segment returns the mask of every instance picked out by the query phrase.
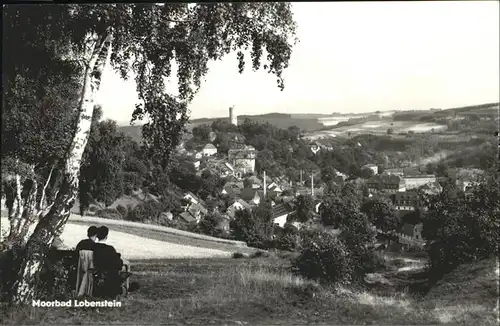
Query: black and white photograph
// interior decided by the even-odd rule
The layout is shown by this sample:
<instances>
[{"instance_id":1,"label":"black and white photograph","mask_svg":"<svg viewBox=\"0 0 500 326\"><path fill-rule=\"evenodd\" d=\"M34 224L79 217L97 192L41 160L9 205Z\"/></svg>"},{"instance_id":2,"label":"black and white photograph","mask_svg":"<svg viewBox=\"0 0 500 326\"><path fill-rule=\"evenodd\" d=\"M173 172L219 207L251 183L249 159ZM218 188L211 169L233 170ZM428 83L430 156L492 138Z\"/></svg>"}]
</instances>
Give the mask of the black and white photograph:
<instances>
[{"instance_id":1,"label":"black and white photograph","mask_svg":"<svg viewBox=\"0 0 500 326\"><path fill-rule=\"evenodd\" d=\"M479 325L499 325L500 153L500 1L169 2L75 3L12 2L2 5L1 216L0 221L0 325Z\"/></svg>"}]
</instances>

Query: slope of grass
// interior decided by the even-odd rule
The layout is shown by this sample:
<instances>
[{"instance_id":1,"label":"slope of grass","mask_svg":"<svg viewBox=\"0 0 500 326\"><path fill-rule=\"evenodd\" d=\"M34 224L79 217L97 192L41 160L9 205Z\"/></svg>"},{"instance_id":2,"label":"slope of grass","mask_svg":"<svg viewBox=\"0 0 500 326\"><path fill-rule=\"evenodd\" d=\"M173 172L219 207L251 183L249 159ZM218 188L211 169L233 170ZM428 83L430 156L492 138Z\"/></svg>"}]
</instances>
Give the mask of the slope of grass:
<instances>
[{"instance_id":1,"label":"slope of grass","mask_svg":"<svg viewBox=\"0 0 500 326\"><path fill-rule=\"evenodd\" d=\"M136 228L132 228L128 226L115 224L109 224L107 225L111 232L115 231L117 232L121 232L138 236L145 238L161 241L168 243L172 243L180 245L203 248L221 250L231 252L238 252L250 254L256 251L254 248L238 246L217 242L189 237L170 233L166 233L158 230ZM89 223L75 221L70 223L78 225L89 225Z\"/></svg>"},{"instance_id":2,"label":"slope of grass","mask_svg":"<svg viewBox=\"0 0 500 326\"><path fill-rule=\"evenodd\" d=\"M275 258L247 260L239 260L231 259L184 261L177 260L145 261L135 266L135 279L141 283L141 289L122 302L122 308L93 309L69 308L27 308L23 310L11 311L3 316L2 324L57 324L147 324L246 325L299 325L312 323L321 325L378 323L393 324L427 324L436 322L425 314L415 313L407 309L407 302L401 305L394 300L386 300L353 294L347 291L334 291L319 288L316 284L291 275L286 262Z\"/></svg>"},{"instance_id":3,"label":"slope of grass","mask_svg":"<svg viewBox=\"0 0 500 326\"><path fill-rule=\"evenodd\" d=\"M492 258L475 263L462 265L450 273L445 275L429 292L426 296L424 304L427 308L436 310L440 320L458 324L468 324L475 319L483 321L476 325L490 325L498 324L498 320L499 276L497 259Z\"/></svg>"},{"instance_id":4,"label":"slope of grass","mask_svg":"<svg viewBox=\"0 0 500 326\"><path fill-rule=\"evenodd\" d=\"M248 259L151 260L136 262L134 280L141 282L141 289L122 301L122 308L91 309L73 308L29 308L6 312L2 317L1 324L140 324L253 325L300 325L307 324L324 325L347 324L402 324L406 325L455 324L496 325L495 314L490 308L495 299L491 295L491 262L484 262L475 266L463 267L451 274L426 296L422 298L416 298L404 293L388 295L376 295L369 292L340 287L323 287L290 274L288 261L273 256L268 258Z\"/></svg>"}]
</instances>

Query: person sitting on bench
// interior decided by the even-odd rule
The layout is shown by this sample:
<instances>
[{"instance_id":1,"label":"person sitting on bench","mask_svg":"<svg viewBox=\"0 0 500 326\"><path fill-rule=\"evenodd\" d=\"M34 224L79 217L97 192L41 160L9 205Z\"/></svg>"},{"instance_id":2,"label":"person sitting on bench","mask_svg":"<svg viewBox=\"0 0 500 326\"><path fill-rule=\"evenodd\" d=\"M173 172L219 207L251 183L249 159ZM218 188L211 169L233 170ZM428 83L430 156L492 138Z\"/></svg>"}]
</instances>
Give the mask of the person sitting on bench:
<instances>
[{"instance_id":1,"label":"person sitting on bench","mask_svg":"<svg viewBox=\"0 0 500 326\"><path fill-rule=\"evenodd\" d=\"M99 297L108 298L113 298L122 293L122 290L121 286L123 281L120 272L123 266L123 262L120 254L116 251L114 247L106 244L106 242L109 232L109 228L102 226L97 229L97 236L98 242L95 243L93 247L94 255L94 264L95 268L98 273L98 284L95 289L95 295Z\"/></svg>"},{"instance_id":2,"label":"person sitting on bench","mask_svg":"<svg viewBox=\"0 0 500 326\"><path fill-rule=\"evenodd\" d=\"M80 241L77 245L75 249L77 253L81 250L93 250L94 248L95 243L97 239L97 232L98 228L95 226L90 226L87 231L87 234L88 238Z\"/></svg>"}]
</instances>

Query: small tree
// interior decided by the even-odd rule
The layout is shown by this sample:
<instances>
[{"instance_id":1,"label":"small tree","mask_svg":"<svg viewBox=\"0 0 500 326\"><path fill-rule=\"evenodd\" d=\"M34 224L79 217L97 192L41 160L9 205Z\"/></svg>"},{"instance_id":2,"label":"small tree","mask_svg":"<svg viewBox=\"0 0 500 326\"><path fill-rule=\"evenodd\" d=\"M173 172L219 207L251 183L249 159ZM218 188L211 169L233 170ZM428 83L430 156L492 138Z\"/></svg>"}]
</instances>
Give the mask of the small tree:
<instances>
[{"instance_id":1,"label":"small tree","mask_svg":"<svg viewBox=\"0 0 500 326\"><path fill-rule=\"evenodd\" d=\"M423 221L423 228L422 235L428 242L428 252L432 275L437 278L462 263L472 262L489 257L498 256L498 239L500 235L500 204L498 200L500 193L498 172L496 172L484 182L473 186L471 192L466 196L463 192L451 190L445 191L428 199L427 206L428 210Z\"/></svg>"},{"instance_id":2,"label":"small tree","mask_svg":"<svg viewBox=\"0 0 500 326\"><path fill-rule=\"evenodd\" d=\"M292 269L298 274L311 279L332 283L350 283L353 273L353 264L348 250L344 243L335 236L326 232L316 232L311 234L300 255L292 264Z\"/></svg>"},{"instance_id":3,"label":"small tree","mask_svg":"<svg viewBox=\"0 0 500 326\"><path fill-rule=\"evenodd\" d=\"M300 195L295 198L294 202L296 211L295 215L298 222L304 223L308 221L312 218L312 214L314 211L314 199L309 195Z\"/></svg>"},{"instance_id":4,"label":"small tree","mask_svg":"<svg viewBox=\"0 0 500 326\"><path fill-rule=\"evenodd\" d=\"M367 215L369 221L373 223L376 227L386 232L389 231L396 230L400 227L401 222L396 213L396 211L393 205L388 198L385 198L381 196L376 196L378 197L368 199L361 207L361 212Z\"/></svg>"},{"instance_id":5,"label":"small tree","mask_svg":"<svg viewBox=\"0 0 500 326\"><path fill-rule=\"evenodd\" d=\"M198 230L202 233L210 236L219 237L223 234L224 231L220 228L223 218L219 213L215 212L206 215L202 218L198 224Z\"/></svg>"},{"instance_id":6,"label":"small tree","mask_svg":"<svg viewBox=\"0 0 500 326\"><path fill-rule=\"evenodd\" d=\"M203 124L193 128L192 133L195 139L202 142L209 142L210 134L212 131L211 125Z\"/></svg>"},{"instance_id":7,"label":"small tree","mask_svg":"<svg viewBox=\"0 0 500 326\"><path fill-rule=\"evenodd\" d=\"M394 131L393 132L393 128L388 128L387 130L387 134L390 135L392 135Z\"/></svg>"},{"instance_id":8,"label":"small tree","mask_svg":"<svg viewBox=\"0 0 500 326\"><path fill-rule=\"evenodd\" d=\"M352 263L354 264L353 271L355 277L363 277L365 273L373 271L376 266L376 262L374 252L375 237L376 233L372 230L371 225L366 215L360 212L354 212L347 218L343 219L340 226L341 232L340 239L346 246L351 254Z\"/></svg>"},{"instance_id":9,"label":"small tree","mask_svg":"<svg viewBox=\"0 0 500 326\"><path fill-rule=\"evenodd\" d=\"M253 183L250 178L245 178L243 182L244 188L252 188Z\"/></svg>"},{"instance_id":10,"label":"small tree","mask_svg":"<svg viewBox=\"0 0 500 326\"><path fill-rule=\"evenodd\" d=\"M272 209L268 203L264 202L253 210L248 210L248 209L236 211L235 218L230 224L231 229L234 237L237 240L245 241L248 245L259 248L268 249L274 232L274 226L272 218Z\"/></svg>"}]
</instances>

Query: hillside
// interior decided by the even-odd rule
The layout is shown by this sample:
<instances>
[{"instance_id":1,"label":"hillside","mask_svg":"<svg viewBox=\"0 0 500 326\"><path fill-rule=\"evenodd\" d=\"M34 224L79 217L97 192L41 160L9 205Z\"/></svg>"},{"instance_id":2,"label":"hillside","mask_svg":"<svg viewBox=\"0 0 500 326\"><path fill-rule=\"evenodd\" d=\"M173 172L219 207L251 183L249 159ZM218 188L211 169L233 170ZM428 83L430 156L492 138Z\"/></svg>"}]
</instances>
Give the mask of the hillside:
<instances>
[{"instance_id":1,"label":"hillside","mask_svg":"<svg viewBox=\"0 0 500 326\"><path fill-rule=\"evenodd\" d=\"M239 125L247 118L260 123L268 123L283 129L293 126L298 126L302 131L310 132L313 139L327 136L334 137L340 134L353 133L359 134L364 133L385 133L389 127L393 129L395 133L411 131L418 132L429 132L432 128L436 131L444 128L442 119L449 119L457 117L469 117L475 114L481 118L499 118L499 103L489 103L484 104L444 109L406 110L386 112L372 112L356 114L348 113L319 114L311 113L293 114L273 113L257 115L242 115L237 117ZM319 120L342 116L357 117L351 122L343 123L338 126L326 126ZM190 120L186 127L189 131L194 127L201 124L210 124L217 120L228 120L227 116L217 118L202 118ZM140 126L121 126L120 130L139 142L142 140ZM374 120L375 115L380 117ZM395 125L396 120L400 124ZM356 119L362 120L357 123Z\"/></svg>"},{"instance_id":2,"label":"hillside","mask_svg":"<svg viewBox=\"0 0 500 326\"><path fill-rule=\"evenodd\" d=\"M219 258L203 259L163 259L133 261L133 279L141 284L139 291L122 300L124 305L118 309L103 309L97 313L92 310L48 309L30 307L0 314L0 323L16 325L29 324L91 324L100 323L130 325L137 324L138 316L143 324L210 325L340 325L350 324L361 325L434 325L438 324L457 325L498 325L494 308L497 296L495 279L492 275L494 260L488 260L472 265L463 265L445 279L424 298L414 298L409 294L378 295L365 291L339 287L324 287L290 274L290 262L284 257L272 255L270 257L234 259Z\"/></svg>"},{"instance_id":3,"label":"hillside","mask_svg":"<svg viewBox=\"0 0 500 326\"><path fill-rule=\"evenodd\" d=\"M270 113L269 114L255 115L244 115L238 116L238 122L239 124L243 123L246 118L260 123L269 123L279 128L286 129L293 126L298 126L301 130L310 131L322 128L324 125L316 120L327 115L315 114L292 114ZM140 142L142 141L141 130L140 126L136 125L134 126L120 126L119 130L132 137L135 141ZM190 120L186 127L190 131L195 126L203 124L211 124L217 120L227 120L227 117L222 117L220 118L203 118Z\"/></svg>"}]
</instances>

